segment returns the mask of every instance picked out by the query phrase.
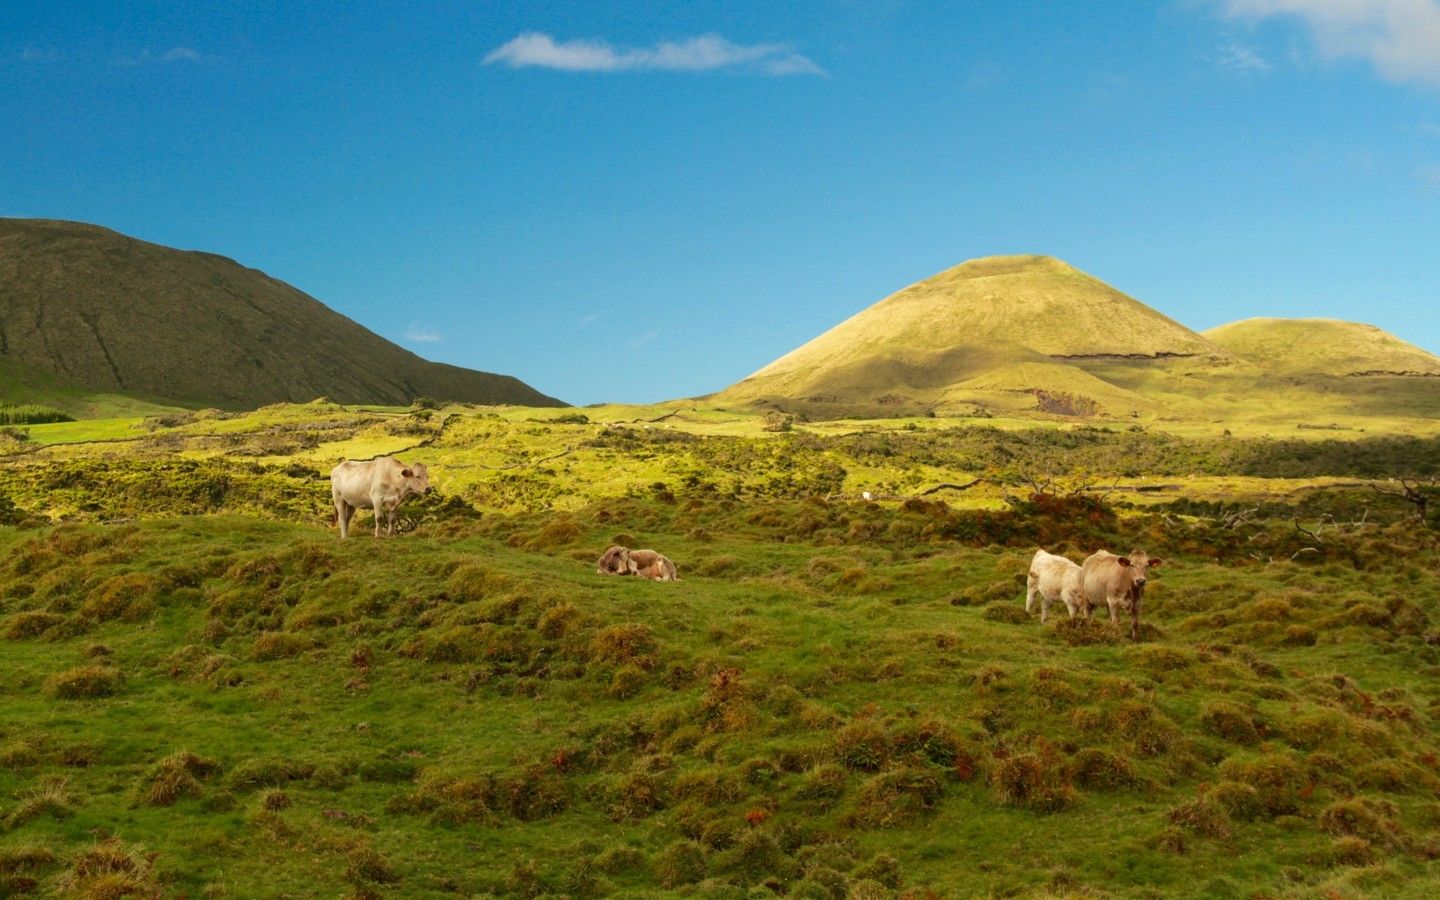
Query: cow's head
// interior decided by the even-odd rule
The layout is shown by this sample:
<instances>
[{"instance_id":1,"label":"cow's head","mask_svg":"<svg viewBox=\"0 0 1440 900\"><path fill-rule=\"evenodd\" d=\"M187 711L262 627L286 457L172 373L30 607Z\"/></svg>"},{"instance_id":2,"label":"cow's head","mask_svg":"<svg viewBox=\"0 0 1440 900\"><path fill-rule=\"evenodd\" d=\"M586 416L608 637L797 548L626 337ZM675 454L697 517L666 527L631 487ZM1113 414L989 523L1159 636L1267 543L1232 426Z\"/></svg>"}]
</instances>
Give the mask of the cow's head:
<instances>
[{"instance_id":1,"label":"cow's head","mask_svg":"<svg viewBox=\"0 0 1440 900\"><path fill-rule=\"evenodd\" d=\"M631 574L631 563L628 548L616 545L609 548L597 562L597 574L619 574L626 575Z\"/></svg>"},{"instance_id":2,"label":"cow's head","mask_svg":"<svg viewBox=\"0 0 1440 900\"><path fill-rule=\"evenodd\" d=\"M428 491L430 487L427 468L422 462L406 466L400 474L404 480L404 486L408 492L422 495Z\"/></svg>"},{"instance_id":3,"label":"cow's head","mask_svg":"<svg viewBox=\"0 0 1440 900\"><path fill-rule=\"evenodd\" d=\"M1128 556L1118 558L1117 562L1128 570L1131 576L1132 582L1137 588L1143 588L1147 581L1149 569L1160 566L1164 560L1158 557L1149 557L1145 550L1132 550Z\"/></svg>"}]
</instances>

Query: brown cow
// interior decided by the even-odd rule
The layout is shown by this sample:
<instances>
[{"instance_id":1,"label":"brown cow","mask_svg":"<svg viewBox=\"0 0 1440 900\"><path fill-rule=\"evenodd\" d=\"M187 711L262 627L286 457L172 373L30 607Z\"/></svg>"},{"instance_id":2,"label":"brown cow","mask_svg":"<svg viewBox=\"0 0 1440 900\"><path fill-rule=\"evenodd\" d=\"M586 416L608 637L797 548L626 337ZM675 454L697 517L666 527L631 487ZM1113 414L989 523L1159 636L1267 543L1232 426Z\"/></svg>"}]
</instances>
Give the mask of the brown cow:
<instances>
[{"instance_id":1,"label":"brown cow","mask_svg":"<svg viewBox=\"0 0 1440 900\"><path fill-rule=\"evenodd\" d=\"M344 461L333 468L331 475L333 500L342 539L347 537L350 520L357 508L373 509L375 513L375 536L379 538L382 514L387 521L387 534L393 534L396 508L410 494L422 495L429 490L428 471L424 464L407 465L393 457L380 457L365 461Z\"/></svg>"},{"instance_id":2,"label":"brown cow","mask_svg":"<svg viewBox=\"0 0 1440 900\"><path fill-rule=\"evenodd\" d=\"M631 574L657 581L674 581L678 580L677 570L673 562L666 557L652 550L643 549L628 551L627 560Z\"/></svg>"},{"instance_id":3,"label":"brown cow","mask_svg":"<svg viewBox=\"0 0 1440 900\"><path fill-rule=\"evenodd\" d=\"M596 574L623 575L632 575L629 566L628 556L630 551L625 547L614 545L607 549L597 562Z\"/></svg>"},{"instance_id":4,"label":"brown cow","mask_svg":"<svg viewBox=\"0 0 1440 900\"><path fill-rule=\"evenodd\" d=\"M1117 610L1122 607L1129 610L1131 619L1131 638L1138 639L1141 602L1149 568L1161 566L1162 558L1148 556L1143 550L1133 550L1128 557L1120 556L1101 550L1091 555L1083 563L1083 588L1087 618L1092 609L1102 603L1108 607L1111 622L1118 622Z\"/></svg>"}]
</instances>

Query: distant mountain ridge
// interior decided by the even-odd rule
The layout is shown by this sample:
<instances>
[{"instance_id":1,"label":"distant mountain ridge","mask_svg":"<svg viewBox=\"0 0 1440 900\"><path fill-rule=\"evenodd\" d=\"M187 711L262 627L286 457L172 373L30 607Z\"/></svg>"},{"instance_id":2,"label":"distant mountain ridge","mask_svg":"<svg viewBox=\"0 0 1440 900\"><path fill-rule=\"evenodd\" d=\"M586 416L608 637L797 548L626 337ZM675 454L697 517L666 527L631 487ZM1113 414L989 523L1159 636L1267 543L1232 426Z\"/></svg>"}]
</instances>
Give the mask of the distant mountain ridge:
<instances>
[{"instance_id":1,"label":"distant mountain ridge","mask_svg":"<svg viewBox=\"0 0 1440 900\"><path fill-rule=\"evenodd\" d=\"M565 406L515 378L428 361L372 332L286 283L212 253L178 250L128 237L100 226L55 220L0 219L0 355L30 370L48 373L93 390L233 408L254 407L277 401L307 401L323 395L337 402L405 405L420 396L445 401L538 406Z\"/></svg>"}]
</instances>

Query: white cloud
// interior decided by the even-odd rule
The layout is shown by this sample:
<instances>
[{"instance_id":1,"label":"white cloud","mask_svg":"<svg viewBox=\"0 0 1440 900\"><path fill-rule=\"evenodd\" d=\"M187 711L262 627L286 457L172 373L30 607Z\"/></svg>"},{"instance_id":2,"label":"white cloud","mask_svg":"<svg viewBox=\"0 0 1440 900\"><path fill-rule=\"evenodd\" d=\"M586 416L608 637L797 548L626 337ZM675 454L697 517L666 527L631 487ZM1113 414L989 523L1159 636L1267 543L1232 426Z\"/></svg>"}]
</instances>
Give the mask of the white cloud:
<instances>
[{"instance_id":1,"label":"white cloud","mask_svg":"<svg viewBox=\"0 0 1440 900\"><path fill-rule=\"evenodd\" d=\"M1272 68L1271 64L1266 60L1252 47L1232 43L1220 48L1217 60L1218 64L1224 68L1241 73L1256 73L1268 71Z\"/></svg>"},{"instance_id":2,"label":"white cloud","mask_svg":"<svg viewBox=\"0 0 1440 900\"><path fill-rule=\"evenodd\" d=\"M617 48L604 41L577 39L557 43L551 35L527 31L488 54L482 61L486 64L502 64L510 68L540 67L570 72L607 72L649 70L684 71L705 71L727 69L755 72L773 76L826 74L818 65L786 44L737 45L717 35L704 35L677 42L661 42L646 48Z\"/></svg>"},{"instance_id":3,"label":"white cloud","mask_svg":"<svg viewBox=\"0 0 1440 900\"><path fill-rule=\"evenodd\" d=\"M1230 17L1256 20L1278 16L1300 19L1312 35L1320 53L1327 58L1359 58L1369 61L1383 78L1397 82L1418 82L1440 87L1440 0L1224 0L1224 11Z\"/></svg>"},{"instance_id":4,"label":"white cloud","mask_svg":"<svg viewBox=\"0 0 1440 900\"><path fill-rule=\"evenodd\" d=\"M434 329L422 326L416 323L411 323L407 329L404 337L408 342L429 343L440 342L442 339L441 335Z\"/></svg>"}]
</instances>

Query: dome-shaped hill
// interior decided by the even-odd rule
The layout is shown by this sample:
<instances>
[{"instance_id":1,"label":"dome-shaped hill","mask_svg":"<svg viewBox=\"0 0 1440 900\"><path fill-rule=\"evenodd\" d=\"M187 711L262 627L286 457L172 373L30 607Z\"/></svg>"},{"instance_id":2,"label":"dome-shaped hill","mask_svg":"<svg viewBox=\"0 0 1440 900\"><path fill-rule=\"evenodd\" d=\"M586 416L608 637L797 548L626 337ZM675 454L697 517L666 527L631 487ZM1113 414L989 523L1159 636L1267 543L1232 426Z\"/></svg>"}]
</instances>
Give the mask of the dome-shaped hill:
<instances>
[{"instance_id":1,"label":"dome-shaped hill","mask_svg":"<svg viewBox=\"0 0 1440 900\"><path fill-rule=\"evenodd\" d=\"M1252 318L1211 328L1203 335L1240 358L1270 371L1291 374L1313 373L1340 376L1387 375L1416 376L1440 376L1440 358L1371 325L1319 318Z\"/></svg>"},{"instance_id":2,"label":"dome-shaped hill","mask_svg":"<svg viewBox=\"0 0 1440 900\"><path fill-rule=\"evenodd\" d=\"M276 401L307 401L324 395L338 402L404 404L422 395L438 400L547 406L564 405L514 378L430 362L386 340L289 285L215 254L178 250L134 239L95 225L48 220L0 219L0 353L22 367L55 375L92 390L230 407L252 407Z\"/></svg>"},{"instance_id":3,"label":"dome-shaped hill","mask_svg":"<svg viewBox=\"0 0 1440 900\"><path fill-rule=\"evenodd\" d=\"M1046 256L997 256L969 261L912 285L884 299L754 373L719 396L739 402L763 397L869 399L899 391L931 396L997 368L1059 360L1195 357L1226 358L1229 354L1195 332L1062 261ZM1034 366L1010 372L1040 371Z\"/></svg>"}]
</instances>

